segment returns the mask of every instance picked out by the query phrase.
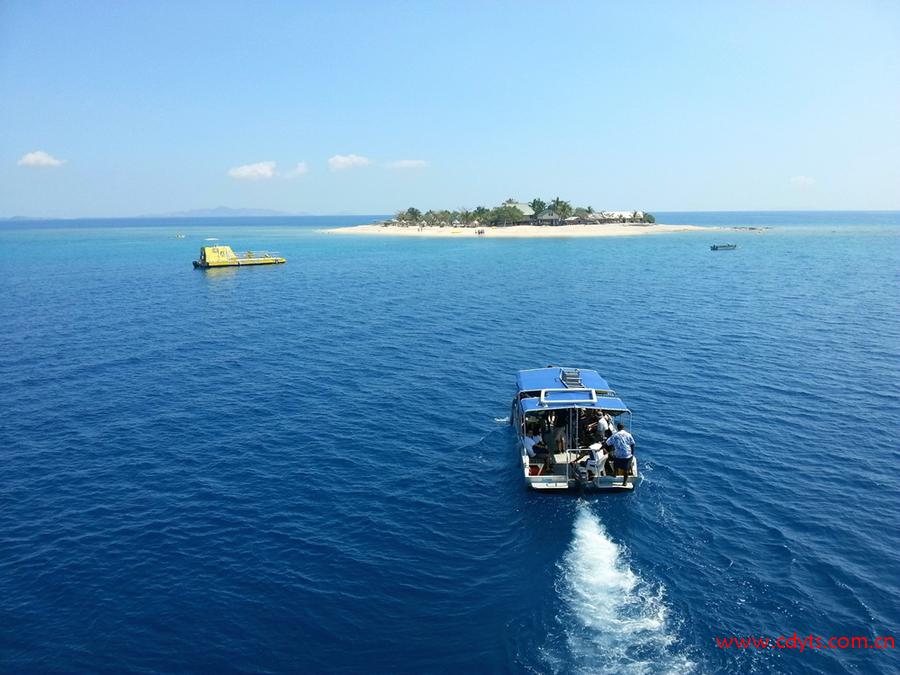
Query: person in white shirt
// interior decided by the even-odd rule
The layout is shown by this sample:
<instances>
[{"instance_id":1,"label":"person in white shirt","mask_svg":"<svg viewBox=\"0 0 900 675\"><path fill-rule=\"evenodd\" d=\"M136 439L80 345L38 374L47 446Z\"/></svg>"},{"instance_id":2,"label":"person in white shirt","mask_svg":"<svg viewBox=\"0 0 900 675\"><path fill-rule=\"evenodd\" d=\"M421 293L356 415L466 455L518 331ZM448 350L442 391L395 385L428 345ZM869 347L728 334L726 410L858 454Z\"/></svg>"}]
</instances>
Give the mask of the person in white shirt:
<instances>
[{"instance_id":1,"label":"person in white shirt","mask_svg":"<svg viewBox=\"0 0 900 675\"><path fill-rule=\"evenodd\" d=\"M600 442L605 441L611 433L612 427L607 415L604 414L599 417L596 428L596 432Z\"/></svg>"},{"instance_id":2,"label":"person in white shirt","mask_svg":"<svg viewBox=\"0 0 900 675\"><path fill-rule=\"evenodd\" d=\"M547 449L543 442L541 435L536 430L530 435L526 435L523 442L527 453L530 458L534 458L539 454L547 454Z\"/></svg>"},{"instance_id":3,"label":"person in white shirt","mask_svg":"<svg viewBox=\"0 0 900 675\"><path fill-rule=\"evenodd\" d=\"M616 424L612 416L608 413L604 413L603 417L607 424L607 428L606 432L608 435L612 435L616 428Z\"/></svg>"},{"instance_id":4,"label":"person in white shirt","mask_svg":"<svg viewBox=\"0 0 900 675\"><path fill-rule=\"evenodd\" d=\"M531 435L526 435L523 441L526 452L531 460L538 457L544 457L542 472L546 472L553 468L554 461L554 457L544 442L540 433L535 428Z\"/></svg>"}]
</instances>

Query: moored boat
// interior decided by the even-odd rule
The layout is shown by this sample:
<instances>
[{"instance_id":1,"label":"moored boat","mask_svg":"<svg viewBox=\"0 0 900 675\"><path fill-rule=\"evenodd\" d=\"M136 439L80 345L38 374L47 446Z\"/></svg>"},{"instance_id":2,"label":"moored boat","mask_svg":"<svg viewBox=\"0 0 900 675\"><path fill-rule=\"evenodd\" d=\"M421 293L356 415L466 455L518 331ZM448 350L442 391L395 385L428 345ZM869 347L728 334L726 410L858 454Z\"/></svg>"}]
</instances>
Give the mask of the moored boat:
<instances>
[{"instance_id":1,"label":"moored boat","mask_svg":"<svg viewBox=\"0 0 900 675\"><path fill-rule=\"evenodd\" d=\"M583 488L603 490L631 490L639 479L637 461L632 456L628 478L617 472L605 442L618 423L630 429L632 413L596 370L549 366L541 369L522 370L517 373L517 392L512 404L510 422L516 432L525 483L531 488L539 490L565 490ZM529 444L529 438L542 438L543 451L537 454Z\"/></svg>"},{"instance_id":2,"label":"moored boat","mask_svg":"<svg viewBox=\"0 0 900 675\"><path fill-rule=\"evenodd\" d=\"M737 248L737 244L715 244L710 246L710 250L713 251L729 250L733 250Z\"/></svg>"},{"instance_id":3,"label":"moored boat","mask_svg":"<svg viewBox=\"0 0 900 675\"><path fill-rule=\"evenodd\" d=\"M287 259L265 252L258 252L248 251L241 255L236 254L229 245L211 245L201 247L199 260L192 261L194 268L208 269L213 268L281 264L285 263Z\"/></svg>"}]
</instances>

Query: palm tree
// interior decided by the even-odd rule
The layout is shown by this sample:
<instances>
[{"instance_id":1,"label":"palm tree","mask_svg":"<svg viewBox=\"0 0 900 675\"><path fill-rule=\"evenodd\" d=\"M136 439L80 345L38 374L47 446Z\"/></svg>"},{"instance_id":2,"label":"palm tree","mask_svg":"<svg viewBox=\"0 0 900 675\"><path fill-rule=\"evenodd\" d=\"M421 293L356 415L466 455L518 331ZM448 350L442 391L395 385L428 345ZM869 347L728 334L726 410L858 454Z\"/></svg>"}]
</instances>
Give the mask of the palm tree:
<instances>
[{"instance_id":1,"label":"palm tree","mask_svg":"<svg viewBox=\"0 0 900 675\"><path fill-rule=\"evenodd\" d=\"M572 214L572 208L570 203L566 201L561 200L557 197L554 201L554 209L559 216L561 220L562 220L568 217Z\"/></svg>"},{"instance_id":2,"label":"palm tree","mask_svg":"<svg viewBox=\"0 0 900 675\"><path fill-rule=\"evenodd\" d=\"M534 198L529 204L529 205L533 210L535 214L538 214L546 209L546 203L542 200L538 198Z\"/></svg>"},{"instance_id":3,"label":"palm tree","mask_svg":"<svg viewBox=\"0 0 900 675\"><path fill-rule=\"evenodd\" d=\"M479 221L482 225L490 214L490 210L483 206L478 206L473 210L472 215L473 218Z\"/></svg>"}]
</instances>

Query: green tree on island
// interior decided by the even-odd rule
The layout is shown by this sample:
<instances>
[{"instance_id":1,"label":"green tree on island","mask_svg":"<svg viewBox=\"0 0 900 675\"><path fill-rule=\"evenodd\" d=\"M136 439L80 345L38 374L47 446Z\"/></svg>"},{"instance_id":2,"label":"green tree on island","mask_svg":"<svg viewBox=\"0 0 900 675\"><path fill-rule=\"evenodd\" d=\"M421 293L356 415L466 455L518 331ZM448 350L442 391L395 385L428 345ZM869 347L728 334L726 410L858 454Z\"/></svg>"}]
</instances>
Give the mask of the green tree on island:
<instances>
[{"instance_id":1,"label":"green tree on island","mask_svg":"<svg viewBox=\"0 0 900 675\"><path fill-rule=\"evenodd\" d=\"M531 221L516 204L515 198L510 198L497 208L491 209L481 206L471 210L465 207L452 211L444 209L438 210L431 209L423 214L419 209L413 207L396 212L395 221L436 226L468 225L476 223L480 225L506 225ZM572 208L571 203L556 197L548 203L538 198L533 199L528 205L537 214L549 209L555 212L559 219L563 220L573 215L585 222L595 212L592 206ZM656 222L652 214L634 211L627 215L601 214L600 222L640 222L652 224Z\"/></svg>"},{"instance_id":2,"label":"green tree on island","mask_svg":"<svg viewBox=\"0 0 900 675\"><path fill-rule=\"evenodd\" d=\"M499 224L507 225L513 223L520 222L525 219L524 213L517 207L509 205L505 205L492 210L488 218L489 222L494 225Z\"/></svg>"},{"instance_id":3,"label":"green tree on island","mask_svg":"<svg viewBox=\"0 0 900 675\"><path fill-rule=\"evenodd\" d=\"M572 215L572 207L570 203L557 197L550 203L552 209L554 210L561 220L563 220Z\"/></svg>"},{"instance_id":4,"label":"green tree on island","mask_svg":"<svg viewBox=\"0 0 900 675\"><path fill-rule=\"evenodd\" d=\"M534 198L529 204L535 214L539 214L546 209L547 205L544 201L538 198Z\"/></svg>"},{"instance_id":5,"label":"green tree on island","mask_svg":"<svg viewBox=\"0 0 900 675\"><path fill-rule=\"evenodd\" d=\"M428 210L422 217L428 226L432 226L439 225L441 220L439 212L432 210Z\"/></svg>"},{"instance_id":6,"label":"green tree on island","mask_svg":"<svg viewBox=\"0 0 900 675\"><path fill-rule=\"evenodd\" d=\"M483 206L477 206L472 212L472 218L477 221L481 224L485 224L485 221L489 218L490 214L490 209Z\"/></svg>"}]
</instances>

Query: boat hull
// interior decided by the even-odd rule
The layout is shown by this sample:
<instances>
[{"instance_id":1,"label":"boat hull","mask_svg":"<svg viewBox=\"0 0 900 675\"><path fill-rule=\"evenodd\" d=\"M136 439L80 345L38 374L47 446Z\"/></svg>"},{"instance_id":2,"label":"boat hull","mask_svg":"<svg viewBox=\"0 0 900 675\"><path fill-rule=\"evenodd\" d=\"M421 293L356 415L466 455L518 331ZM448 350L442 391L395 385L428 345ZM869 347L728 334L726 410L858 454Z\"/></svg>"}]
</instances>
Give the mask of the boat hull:
<instances>
[{"instance_id":1,"label":"boat hull","mask_svg":"<svg viewBox=\"0 0 900 675\"><path fill-rule=\"evenodd\" d=\"M636 458L632 459L631 471L627 482L623 486L622 475L609 475L603 474L590 479L579 477L576 467L571 464L569 475L559 474L533 475L532 471L535 466L531 462L527 454L523 452L521 456L526 487L531 489L544 492L553 492L577 490L600 491L631 491L641 479ZM564 465L565 461L561 459L557 466Z\"/></svg>"},{"instance_id":2,"label":"boat hull","mask_svg":"<svg viewBox=\"0 0 900 675\"><path fill-rule=\"evenodd\" d=\"M287 260L283 258L254 258L252 259L240 259L223 262L208 263L200 261L193 261L193 265L195 269L209 269L227 267L237 267L263 265L284 264Z\"/></svg>"},{"instance_id":3,"label":"boat hull","mask_svg":"<svg viewBox=\"0 0 900 675\"><path fill-rule=\"evenodd\" d=\"M575 479L556 481L550 481L543 483L527 481L530 488L537 491L549 492L572 491L581 490L611 492L630 491L635 488L635 482L640 479L630 476L628 482L624 486L620 477L616 477L615 481L607 482L603 482L598 478L591 482L585 483Z\"/></svg>"}]
</instances>

